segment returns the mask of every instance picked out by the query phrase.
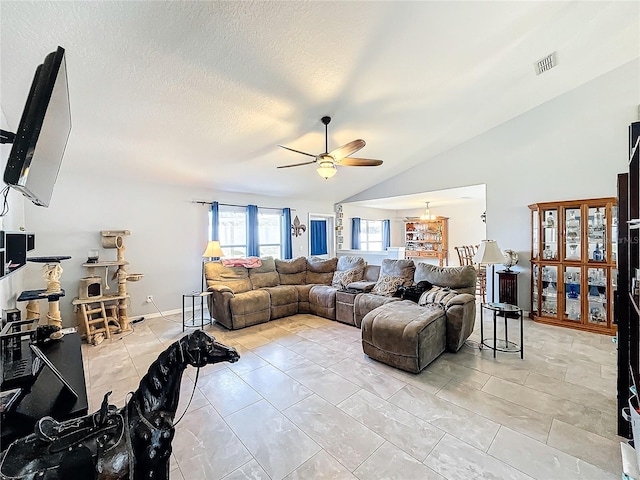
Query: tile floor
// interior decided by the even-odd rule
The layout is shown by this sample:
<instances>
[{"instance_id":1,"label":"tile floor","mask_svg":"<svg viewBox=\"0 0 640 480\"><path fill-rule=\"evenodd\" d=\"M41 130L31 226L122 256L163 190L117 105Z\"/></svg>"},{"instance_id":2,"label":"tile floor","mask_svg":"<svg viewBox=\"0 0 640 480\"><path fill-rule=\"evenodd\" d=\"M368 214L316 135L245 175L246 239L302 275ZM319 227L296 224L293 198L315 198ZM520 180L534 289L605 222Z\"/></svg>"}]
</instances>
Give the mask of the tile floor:
<instances>
[{"instance_id":1,"label":"tile floor","mask_svg":"<svg viewBox=\"0 0 640 480\"><path fill-rule=\"evenodd\" d=\"M591 479L620 479L621 465L615 413L615 347L610 337L537 324L525 319L525 358L503 353L493 360L491 351L472 347L479 339L478 330L458 353L445 353L417 376L372 361L362 353L359 329L311 315L298 315L237 331L228 331L216 325L205 328L221 342L237 347L242 359L234 364L218 364L203 368L188 411L176 429L171 466L171 480L308 479L427 479L535 479L544 480ZM94 346L83 345L83 351L91 411L96 411L106 390L112 390L111 402L121 406L128 392L136 389L140 378L161 351L182 335L181 314L148 320L135 326L135 333ZM184 375L178 416L192 394L196 370L190 366Z\"/></svg>"}]
</instances>

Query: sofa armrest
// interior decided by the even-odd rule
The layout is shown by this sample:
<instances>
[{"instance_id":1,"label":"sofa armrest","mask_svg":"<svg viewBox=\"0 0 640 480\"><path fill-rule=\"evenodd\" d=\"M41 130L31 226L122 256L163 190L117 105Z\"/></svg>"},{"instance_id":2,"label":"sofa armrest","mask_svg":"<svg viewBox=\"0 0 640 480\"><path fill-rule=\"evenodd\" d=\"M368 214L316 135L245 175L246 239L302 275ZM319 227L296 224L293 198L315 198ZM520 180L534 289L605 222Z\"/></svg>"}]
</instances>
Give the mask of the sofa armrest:
<instances>
[{"instance_id":1,"label":"sofa armrest","mask_svg":"<svg viewBox=\"0 0 640 480\"><path fill-rule=\"evenodd\" d=\"M455 305L464 305L470 302L475 302L475 296L467 293L462 293L455 296L448 301L445 306L445 310Z\"/></svg>"},{"instance_id":2,"label":"sofa armrest","mask_svg":"<svg viewBox=\"0 0 640 480\"><path fill-rule=\"evenodd\" d=\"M459 350L473 331L475 324L476 309L475 296L470 294L459 294L454 297L445 305L447 332L447 347L450 351L455 352Z\"/></svg>"},{"instance_id":3,"label":"sofa armrest","mask_svg":"<svg viewBox=\"0 0 640 480\"><path fill-rule=\"evenodd\" d=\"M234 295L233 290L229 287L225 285L213 285L208 287L208 291L216 292L221 293L227 292L232 294L233 295Z\"/></svg>"},{"instance_id":4,"label":"sofa armrest","mask_svg":"<svg viewBox=\"0 0 640 480\"><path fill-rule=\"evenodd\" d=\"M375 285L376 282L363 281L360 281L356 282L352 282L347 285L347 288L350 289L358 290L362 292L366 293L371 291Z\"/></svg>"}]
</instances>

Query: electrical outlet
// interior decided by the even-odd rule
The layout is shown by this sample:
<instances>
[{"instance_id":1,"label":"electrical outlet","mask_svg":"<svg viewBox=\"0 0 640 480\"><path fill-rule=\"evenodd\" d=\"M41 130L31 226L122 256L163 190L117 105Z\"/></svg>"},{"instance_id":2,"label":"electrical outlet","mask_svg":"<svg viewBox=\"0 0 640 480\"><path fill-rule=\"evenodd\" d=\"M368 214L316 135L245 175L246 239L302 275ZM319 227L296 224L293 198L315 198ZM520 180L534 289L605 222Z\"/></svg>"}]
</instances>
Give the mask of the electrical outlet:
<instances>
[{"instance_id":1,"label":"electrical outlet","mask_svg":"<svg viewBox=\"0 0 640 480\"><path fill-rule=\"evenodd\" d=\"M146 299L147 304L148 303L152 303L153 301L153 297L152 295L148 295Z\"/></svg>"}]
</instances>

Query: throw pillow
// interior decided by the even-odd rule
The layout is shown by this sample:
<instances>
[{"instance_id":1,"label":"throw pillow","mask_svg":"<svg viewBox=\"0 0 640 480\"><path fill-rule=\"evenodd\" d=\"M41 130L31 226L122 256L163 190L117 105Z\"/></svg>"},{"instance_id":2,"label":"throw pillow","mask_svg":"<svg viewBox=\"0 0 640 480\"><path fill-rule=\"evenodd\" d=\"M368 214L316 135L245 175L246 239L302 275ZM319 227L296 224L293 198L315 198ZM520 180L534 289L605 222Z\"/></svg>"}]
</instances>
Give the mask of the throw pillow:
<instances>
[{"instance_id":1,"label":"throw pillow","mask_svg":"<svg viewBox=\"0 0 640 480\"><path fill-rule=\"evenodd\" d=\"M447 287L442 287L434 286L429 290L425 291L421 296L418 302L419 306L423 306L429 303L437 303L445 305L453 298L459 294L458 292Z\"/></svg>"},{"instance_id":2,"label":"throw pillow","mask_svg":"<svg viewBox=\"0 0 640 480\"><path fill-rule=\"evenodd\" d=\"M381 274L378 280L372 289L371 293L384 296L391 296L396 291L398 286L402 285L404 282L404 278L402 277Z\"/></svg>"},{"instance_id":3,"label":"throw pillow","mask_svg":"<svg viewBox=\"0 0 640 480\"><path fill-rule=\"evenodd\" d=\"M332 286L339 288L346 288L350 283L361 280L363 272L363 268L351 268L351 269L340 271L335 271L333 277Z\"/></svg>"}]
</instances>

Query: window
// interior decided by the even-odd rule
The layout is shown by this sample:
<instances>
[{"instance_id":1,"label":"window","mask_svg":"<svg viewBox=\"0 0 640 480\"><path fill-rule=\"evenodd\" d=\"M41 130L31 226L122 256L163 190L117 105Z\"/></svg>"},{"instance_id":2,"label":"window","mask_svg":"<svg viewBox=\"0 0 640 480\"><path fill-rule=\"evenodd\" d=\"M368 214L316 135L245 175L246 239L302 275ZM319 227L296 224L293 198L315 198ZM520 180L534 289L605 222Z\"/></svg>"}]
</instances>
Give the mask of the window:
<instances>
[{"instance_id":1,"label":"window","mask_svg":"<svg viewBox=\"0 0 640 480\"><path fill-rule=\"evenodd\" d=\"M271 256L275 258L282 258L282 211L274 209L262 209L258 208L258 224L259 248L260 256Z\"/></svg>"},{"instance_id":2,"label":"window","mask_svg":"<svg viewBox=\"0 0 640 480\"><path fill-rule=\"evenodd\" d=\"M220 245L225 257L234 258L247 256L247 232L250 227L247 223L247 212L246 207L219 205L219 225L218 229ZM282 211L278 209L262 209L258 208L258 224L259 256L271 256L275 258L283 258L282 249ZM212 217L209 213L209 223L211 228Z\"/></svg>"},{"instance_id":3,"label":"window","mask_svg":"<svg viewBox=\"0 0 640 480\"><path fill-rule=\"evenodd\" d=\"M247 217L245 207L225 206L219 206L219 237L220 245L225 257L245 257L247 253Z\"/></svg>"},{"instance_id":4,"label":"window","mask_svg":"<svg viewBox=\"0 0 640 480\"><path fill-rule=\"evenodd\" d=\"M382 251L383 249L382 220L366 220L362 219L360 226L360 240L361 250L370 251Z\"/></svg>"}]
</instances>

